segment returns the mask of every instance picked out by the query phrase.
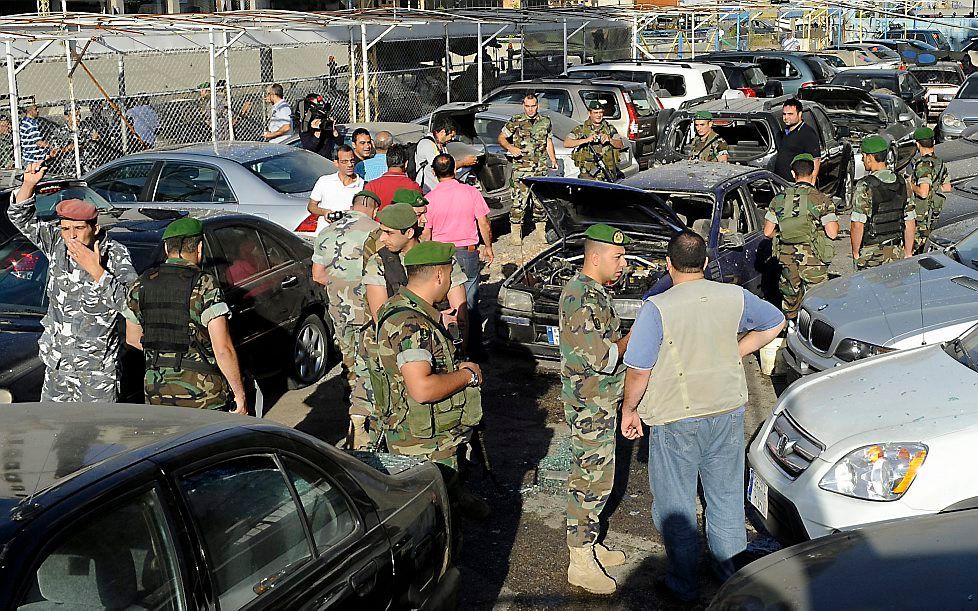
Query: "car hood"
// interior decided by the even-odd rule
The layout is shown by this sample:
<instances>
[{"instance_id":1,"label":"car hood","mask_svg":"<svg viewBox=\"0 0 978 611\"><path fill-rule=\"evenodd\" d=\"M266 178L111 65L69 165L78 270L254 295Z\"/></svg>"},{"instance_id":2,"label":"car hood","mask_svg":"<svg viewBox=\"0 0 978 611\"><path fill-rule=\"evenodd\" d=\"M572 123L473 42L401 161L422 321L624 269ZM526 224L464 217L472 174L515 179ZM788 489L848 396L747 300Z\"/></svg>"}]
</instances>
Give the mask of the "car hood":
<instances>
[{"instance_id":1,"label":"car hood","mask_svg":"<svg viewBox=\"0 0 978 611\"><path fill-rule=\"evenodd\" d=\"M978 216L970 216L961 220L945 224L941 224L938 228L932 231L929 237L930 241L935 245L941 248L945 248L956 244L976 230L978 227Z\"/></svg>"},{"instance_id":2,"label":"car hood","mask_svg":"<svg viewBox=\"0 0 978 611\"><path fill-rule=\"evenodd\" d=\"M949 103L947 110L945 112L952 114L959 118L973 118L978 117L978 99L952 99Z\"/></svg>"},{"instance_id":3,"label":"car hood","mask_svg":"<svg viewBox=\"0 0 978 611\"><path fill-rule=\"evenodd\" d=\"M830 463L852 449L849 444L843 444L833 450L833 446L852 437L889 429L894 432L881 435L877 441L925 440L960 429L974 418L962 419L964 415L978 415L978 402L975 398L978 387L978 374L947 354L942 344L938 344L879 356L817 374L793 386L784 396L775 413L787 411L793 420L823 443L828 450L822 457ZM938 384L922 385L921 380L940 380Z\"/></svg>"},{"instance_id":4,"label":"car hood","mask_svg":"<svg viewBox=\"0 0 978 611\"><path fill-rule=\"evenodd\" d=\"M611 223L619 229L641 233L651 233L670 236L683 230L684 226L673 210L667 206L661 198L644 190L619 184L571 178L549 177L530 177L524 179L534 197L540 200L559 235L564 237L585 231L588 226L613 218L614 214L603 215L599 218L581 212L580 204L597 201L608 202L608 208L625 204L640 207L650 215L653 219L616 219Z\"/></svg>"},{"instance_id":5,"label":"car hood","mask_svg":"<svg viewBox=\"0 0 978 611\"><path fill-rule=\"evenodd\" d=\"M816 319L826 320L835 328L835 339L852 338L883 346L892 346L909 337L915 337L922 331L921 296L923 305L923 330L930 330L978 318L978 272L959 263L942 254L933 253L897 261L822 284L808 291L803 306ZM934 269L927 269L917 262L922 261Z\"/></svg>"},{"instance_id":6,"label":"car hood","mask_svg":"<svg viewBox=\"0 0 978 611\"><path fill-rule=\"evenodd\" d=\"M853 87L834 85L817 85L799 89L797 95L799 99L815 102L821 104L831 116L833 123L845 125L852 123L863 125L867 123L872 123L882 128L886 126L886 122L883 118L886 114L882 106L869 92ZM860 108L867 109L871 108L875 115L862 112L856 115L855 111Z\"/></svg>"}]
</instances>

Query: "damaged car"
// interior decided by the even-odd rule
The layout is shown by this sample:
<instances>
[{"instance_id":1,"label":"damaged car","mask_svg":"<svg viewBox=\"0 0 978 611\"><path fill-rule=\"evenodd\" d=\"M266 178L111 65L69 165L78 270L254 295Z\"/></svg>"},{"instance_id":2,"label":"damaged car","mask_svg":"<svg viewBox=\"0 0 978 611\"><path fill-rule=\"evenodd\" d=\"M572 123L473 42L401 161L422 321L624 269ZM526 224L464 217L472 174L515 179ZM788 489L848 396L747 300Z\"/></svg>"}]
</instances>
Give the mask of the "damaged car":
<instances>
[{"instance_id":1,"label":"damaged car","mask_svg":"<svg viewBox=\"0 0 978 611\"><path fill-rule=\"evenodd\" d=\"M729 164L701 162L681 162L667 166L652 168L618 184L563 178L526 178L532 196L546 208L557 242L506 277L499 290L496 323L497 342L503 347L523 351L544 359L559 358L558 300L563 287L582 267L585 230L593 223L608 223L621 229L633 239L625 254L629 266L612 288L615 306L626 330L631 326L645 296L666 273L665 256L668 239L683 229L693 230L706 238L709 263L705 274L712 280L739 284L757 293L768 292L772 270L767 267L771 244L762 234L764 210L787 183L765 170Z\"/></svg>"}]
</instances>

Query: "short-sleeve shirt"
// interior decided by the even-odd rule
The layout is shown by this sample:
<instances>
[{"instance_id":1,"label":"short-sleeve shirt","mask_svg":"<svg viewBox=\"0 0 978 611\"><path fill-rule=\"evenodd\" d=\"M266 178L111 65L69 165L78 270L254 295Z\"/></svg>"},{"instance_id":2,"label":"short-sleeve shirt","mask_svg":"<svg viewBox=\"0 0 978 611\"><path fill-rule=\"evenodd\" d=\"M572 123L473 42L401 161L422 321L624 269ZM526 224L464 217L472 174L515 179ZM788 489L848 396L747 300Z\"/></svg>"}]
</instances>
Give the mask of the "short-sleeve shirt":
<instances>
[{"instance_id":1,"label":"short-sleeve shirt","mask_svg":"<svg viewBox=\"0 0 978 611\"><path fill-rule=\"evenodd\" d=\"M285 134L272 139L270 142L277 143L283 142L293 135L292 109L284 99L278 102L272 107L268 124L268 131L273 133L285 125L289 125L289 131Z\"/></svg>"},{"instance_id":2,"label":"short-sleeve shirt","mask_svg":"<svg viewBox=\"0 0 978 611\"><path fill-rule=\"evenodd\" d=\"M522 168L545 167L548 163L547 145L552 133L552 124L550 118L539 114L531 119L524 112L511 118L502 128L501 133L506 139L511 139L514 146L521 149L523 154L521 158L514 160L514 166Z\"/></svg>"},{"instance_id":3,"label":"short-sleeve shirt","mask_svg":"<svg viewBox=\"0 0 978 611\"><path fill-rule=\"evenodd\" d=\"M22 119L19 127L22 159L25 164L30 163L43 161L46 157L46 153L41 147L37 146L37 142L41 139L41 134L38 121L32 117L26 116Z\"/></svg>"},{"instance_id":4,"label":"short-sleeve shirt","mask_svg":"<svg viewBox=\"0 0 978 611\"><path fill-rule=\"evenodd\" d=\"M399 171L388 171L379 177L366 183L365 189L373 192L380 198L381 202L379 209L383 209L392 203L394 193L401 188L405 188L419 193L423 192L420 186L403 172Z\"/></svg>"},{"instance_id":5,"label":"short-sleeve shirt","mask_svg":"<svg viewBox=\"0 0 978 611\"><path fill-rule=\"evenodd\" d=\"M325 287L329 300L329 313L335 325L361 325L369 321L369 317L366 313L365 293L362 284L364 265L363 248L371 234L379 225L376 221L360 211L351 211L344 217L322 231L316 238L312 262L326 267L329 280Z\"/></svg>"},{"instance_id":6,"label":"short-sleeve shirt","mask_svg":"<svg viewBox=\"0 0 978 611\"><path fill-rule=\"evenodd\" d=\"M853 206L850 219L852 222L867 223L872 213L872 193L865 176L856 183L853 193ZM876 177L882 182L890 184L901 179L889 169L884 169L869 174ZM912 198L908 196L904 208L904 221L916 220L916 207Z\"/></svg>"},{"instance_id":7,"label":"short-sleeve shirt","mask_svg":"<svg viewBox=\"0 0 978 611\"><path fill-rule=\"evenodd\" d=\"M386 279L383 260L379 254L375 254L368 259L364 267L362 282L363 285L380 286L386 287ZM467 282L467 276L457 261L453 260L453 265L451 277L451 288L455 288L463 285ZM403 264L403 253L399 254Z\"/></svg>"},{"instance_id":8,"label":"short-sleeve shirt","mask_svg":"<svg viewBox=\"0 0 978 611\"><path fill-rule=\"evenodd\" d=\"M340 179L339 173L333 173L319 178L314 186L309 198L317 202L320 207L335 211L345 211L351 209L354 196L360 191L364 189L364 180L358 176L348 185L344 185ZM318 220L317 232L322 230L328 224L321 216Z\"/></svg>"},{"instance_id":9,"label":"short-sleeve shirt","mask_svg":"<svg viewBox=\"0 0 978 611\"><path fill-rule=\"evenodd\" d=\"M435 157L443 152L443 148L438 146L429 136L420 140L417 145L415 159L416 166L419 170L416 178L423 191L426 192L432 189L438 184L438 180L435 176L433 171L431 165Z\"/></svg>"},{"instance_id":10,"label":"short-sleeve shirt","mask_svg":"<svg viewBox=\"0 0 978 611\"><path fill-rule=\"evenodd\" d=\"M788 181L794 180L791 170L792 161L797 155L805 153L811 154L816 159L820 158L820 138L813 128L803 121L798 127L786 131L778 147L775 163L775 173Z\"/></svg>"},{"instance_id":11,"label":"short-sleeve shirt","mask_svg":"<svg viewBox=\"0 0 978 611\"><path fill-rule=\"evenodd\" d=\"M358 176L362 177L366 181L371 181L383 175L388 170L386 153L377 153L372 157L359 161L356 165L355 170Z\"/></svg>"},{"instance_id":12,"label":"short-sleeve shirt","mask_svg":"<svg viewBox=\"0 0 978 611\"><path fill-rule=\"evenodd\" d=\"M426 214L427 225L431 230L431 237L433 241L452 243L459 247L475 245L479 243L477 219L485 217L489 214L489 209L480 191L476 188L469 185L465 185L454 179L450 179L441 182L427 194L428 205Z\"/></svg>"}]
</instances>

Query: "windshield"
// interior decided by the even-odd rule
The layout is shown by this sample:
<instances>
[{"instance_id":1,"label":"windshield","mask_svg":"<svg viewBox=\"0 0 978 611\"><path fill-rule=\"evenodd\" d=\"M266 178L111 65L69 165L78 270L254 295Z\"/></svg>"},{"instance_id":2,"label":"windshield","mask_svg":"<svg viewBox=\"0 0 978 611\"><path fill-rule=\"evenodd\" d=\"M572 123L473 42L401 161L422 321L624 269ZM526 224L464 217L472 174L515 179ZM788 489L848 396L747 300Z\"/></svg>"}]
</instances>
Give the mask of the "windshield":
<instances>
[{"instance_id":1,"label":"windshield","mask_svg":"<svg viewBox=\"0 0 978 611\"><path fill-rule=\"evenodd\" d=\"M978 324L956 339L946 343L944 347L945 352L960 363L968 367L973 370L978 371Z\"/></svg>"},{"instance_id":2,"label":"windshield","mask_svg":"<svg viewBox=\"0 0 978 611\"><path fill-rule=\"evenodd\" d=\"M47 260L38 249L21 235L16 235L0 246L0 311L33 314L44 314L47 308L47 300L45 286L46 273L48 265Z\"/></svg>"},{"instance_id":3,"label":"windshield","mask_svg":"<svg viewBox=\"0 0 978 611\"><path fill-rule=\"evenodd\" d=\"M972 78L968 78L961 87L954 99L978 99L978 79Z\"/></svg>"},{"instance_id":4,"label":"windshield","mask_svg":"<svg viewBox=\"0 0 978 611\"><path fill-rule=\"evenodd\" d=\"M864 73L843 72L838 74L832 79L831 84L836 85L850 86L869 91L876 89L887 89L895 92L899 90L897 83L896 78L891 76L877 76Z\"/></svg>"},{"instance_id":5,"label":"windshield","mask_svg":"<svg viewBox=\"0 0 978 611\"><path fill-rule=\"evenodd\" d=\"M910 71L922 84L937 84L960 85L963 80L957 71L949 68L945 69L935 68L911 68Z\"/></svg>"},{"instance_id":6,"label":"windshield","mask_svg":"<svg viewBox=\"0 0 978 611\"><path fill-rule=\"evenodd\" d=\"M258 176L264 182L280 193L293 194L298 194L310 192L319 178L334 173L338 170L332 162L317 154L302 150L298 150L242 164L246 168Z\"/></svg>"},{"instance_id":7,"label":"windshield","mask_svg":"<svg viewBox=\"0 0 978 611\"><path fill-rule=\"evenodd\" d=\"M978 230L970 234L953 246L952 255L959 262L973 269L978 269Z\"/></svg>"}]
</instances>

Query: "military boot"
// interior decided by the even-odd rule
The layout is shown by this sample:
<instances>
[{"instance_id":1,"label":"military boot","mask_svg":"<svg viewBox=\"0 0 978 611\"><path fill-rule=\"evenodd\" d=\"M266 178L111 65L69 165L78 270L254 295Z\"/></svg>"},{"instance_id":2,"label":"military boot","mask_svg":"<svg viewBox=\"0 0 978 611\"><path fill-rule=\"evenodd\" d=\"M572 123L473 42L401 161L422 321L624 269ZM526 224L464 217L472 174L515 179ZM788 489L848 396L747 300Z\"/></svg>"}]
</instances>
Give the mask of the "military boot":
<instances>
[{"instance_id":1,"label":"military boot","mask_svg":"<svg viewBox=\"0 0 978 611\"><path fill-rule=\"evenodd\" d=\"M542 222L536 222L535 227L534 234L537 234L541 242L542 243L546 244L546 221Z\"/></svg>"},{"instance_id":2,"label":"military boot","mask_svg":"<svg viewBox=\"0 0 978 611\"><path fill-rule=\"evenodd\" d=\"M596 543L594 549L596 558L602 567L613 567L623 565L627 558L624 552L617 550L612 550L601 543Z\"/></svg>"},{"instance_id":3,"label":"military boot","mask_svg":"<svg viewBox=\"0 0 978 611\"><path fill-rule=\"evenodd\" d=\"M582 588L589 592L596 594L613 594L616 590L617 585L614 579L608 576L597 562L595 555L595 548L589 545L584 547L569 547L570 559L567 573L568 583Z\"/></svg>"},{"instance_id":4,"label":"military boot","mask_svg":"<svg viewBox=\"0 0 978 611\"><path fill-rule=\"evenodd\" d=\"M522 245L523 241L522 236L522 225L511 224L511 228L510 237L512 244L518 246Z\"/></svg>"}]
</instances>

